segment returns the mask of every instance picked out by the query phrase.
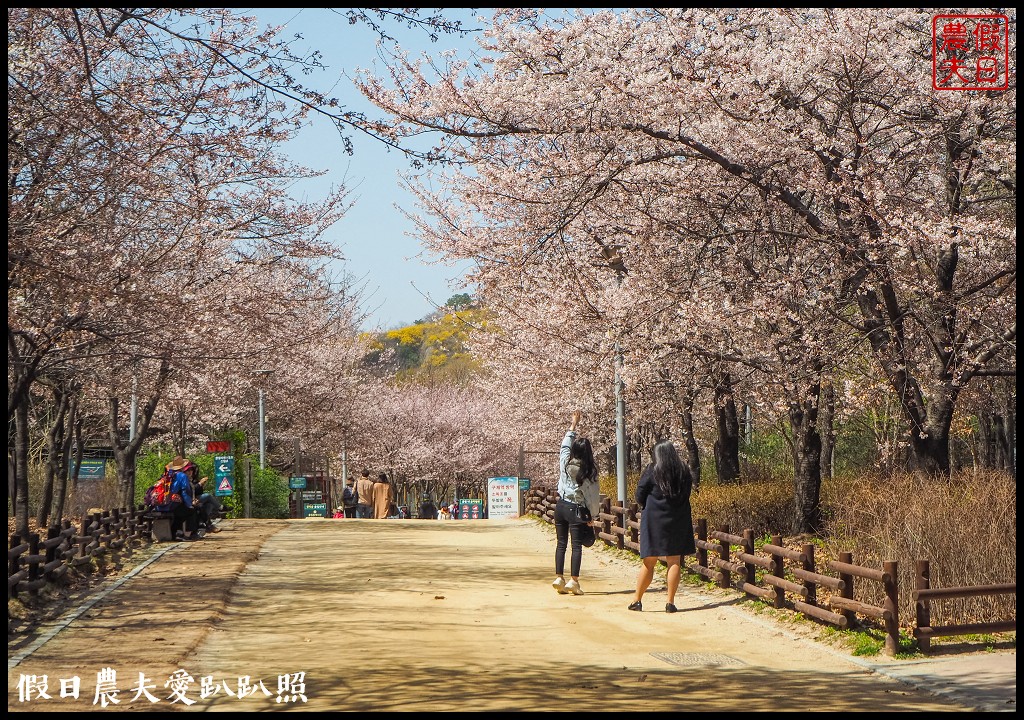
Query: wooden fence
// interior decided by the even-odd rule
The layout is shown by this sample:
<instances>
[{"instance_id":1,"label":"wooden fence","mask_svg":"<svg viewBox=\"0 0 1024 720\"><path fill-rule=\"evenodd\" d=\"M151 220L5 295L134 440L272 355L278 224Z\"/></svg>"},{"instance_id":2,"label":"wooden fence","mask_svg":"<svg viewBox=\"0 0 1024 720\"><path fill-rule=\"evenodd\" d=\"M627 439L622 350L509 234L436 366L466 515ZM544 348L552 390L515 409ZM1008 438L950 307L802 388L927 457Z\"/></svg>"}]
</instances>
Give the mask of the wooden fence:
<instances>
[{"instance_id":1,"label":"wooden fence","mask_svg":"<svg viewBox=\"0 0 1024 720\"><path fill-rule=\"evenodd\" d=\"M33 599L47 583L61 584L69 570L73 568L82 573L89 573L109 565L120 568L122 555L130 557L134 548L153 541L153 519L141 505L139 508L108 510L85 515L77 526L66 520L61 524L49 526L44 540L39 533L32 533L26 539L16 534L10 537L8 556L9 571L8 582L8 600L26 592Z\"/></svg>"},{"instance_id":2,"label":"wooden fence","mask_svg":"<svg viewBox=\"0 0 1024 720\"><path fill-rule=\"evenodd\" d=\"M926 652L930 647L930 642L933 637L1003 632L1015 632L1015 621L998 621L982 623L936 626L932 626L930 603L937 600L968 597L981 597L1016 593L1016 583L966 587L932 588L930 582L930 564L928 560L918 560L916 564L915 587L912 596L915 603L916 619L913 633L922 652Z\"/></svg>"},{"instance_id":3,"label":"wooden fence","mask_svg":"<svg viewBox=\"0 0 1024 720\"><path fill-rule=\"evenodd\" d=\"M726 589L732 588L769 603L779 609L789 609L840 628L849 628L860 614L881 621L885 631L885 654L894 655L899 647L899 625L898 564L893 561L883 562L881 569L856 565L850 552L840 553L838 560L828 561L822 569L816 566L814 545L806 542L799 550L784 547L781 535L775 534L756 553L753 530L747 529L737 536L726 525L709 531L706 518L695 523L696 565L688 565L683 558L683 567ZM929 650L928 638L940 635L1015 631L1015 621L932 628L929 622L928 602L942 598L1015 593L1015 584L966 588L930 589L928 583L928 561L918 561L917 588L912 595L917 607L914 635L922 652ZM636 504L624 507L602 495L601 510L596 518L598 538L608 545L639 554L640 513ZM525 511L553 523L557 494L553 488L537 486L526 492ZM881 585L883 601L881 607L854 600L854 582L875 582ZM823 570L833 570L835 575L824 574Z\"/></svg>"}]
</instances>

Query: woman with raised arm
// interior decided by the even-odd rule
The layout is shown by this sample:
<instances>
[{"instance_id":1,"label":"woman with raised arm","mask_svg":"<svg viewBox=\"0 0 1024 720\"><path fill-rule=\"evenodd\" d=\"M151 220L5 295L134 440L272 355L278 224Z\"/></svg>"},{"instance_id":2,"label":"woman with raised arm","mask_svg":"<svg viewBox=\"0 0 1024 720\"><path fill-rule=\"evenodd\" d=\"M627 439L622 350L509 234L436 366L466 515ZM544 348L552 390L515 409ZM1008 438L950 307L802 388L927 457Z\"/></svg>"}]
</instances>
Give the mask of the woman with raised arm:
<instances>
[{"instance_id":1,"label":"woman with raised arm","mask_svg":"<svg viewBox=\"0 0 1024 720\"><path fill-rule=\"evenodd\" d=\"M582 538L585 526L593 526L593 519L599 512L600 496L597 470L590 441L584 437L577 437L576 429L581 418L581 412L577 409L572 416L571 425L564 437L560 449L558 496L555 511L556 544L555 561L556 577L551 585L561 594L583 595L579 580L582 556ZM571 539L571 554L570 579L567 583L564 578L565 553Z\"/></svg>"}]
</instances>

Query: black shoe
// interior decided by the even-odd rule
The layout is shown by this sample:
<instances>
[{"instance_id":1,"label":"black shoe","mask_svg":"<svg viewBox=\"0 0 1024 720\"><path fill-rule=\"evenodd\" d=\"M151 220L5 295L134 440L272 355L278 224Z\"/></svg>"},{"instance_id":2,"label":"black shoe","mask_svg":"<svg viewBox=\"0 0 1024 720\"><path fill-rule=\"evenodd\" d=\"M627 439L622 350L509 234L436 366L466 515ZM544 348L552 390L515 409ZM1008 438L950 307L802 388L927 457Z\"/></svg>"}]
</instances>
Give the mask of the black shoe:
<instances>
[{"instance_id":1,"label":"black shoe","mask_svg":"<svg viewBox=\"0 0 1024 720\"><path fill-rule=\"evenodd\" d=\"M666 613L674 613L678 612L678 611L675 605L671 603L666 603L665 610Z\"/></svg>"},{"instance_id":2,"label":"black shoe","mask_svg":"<svg viewBox=\"0 0 1024 720\"><path fill-rule=\"evenodd\" d=\"M637 600L630 604L629 604L627 609L633 611L642 611L642 604L640 600Z\"/></svg>"}]
</instances>

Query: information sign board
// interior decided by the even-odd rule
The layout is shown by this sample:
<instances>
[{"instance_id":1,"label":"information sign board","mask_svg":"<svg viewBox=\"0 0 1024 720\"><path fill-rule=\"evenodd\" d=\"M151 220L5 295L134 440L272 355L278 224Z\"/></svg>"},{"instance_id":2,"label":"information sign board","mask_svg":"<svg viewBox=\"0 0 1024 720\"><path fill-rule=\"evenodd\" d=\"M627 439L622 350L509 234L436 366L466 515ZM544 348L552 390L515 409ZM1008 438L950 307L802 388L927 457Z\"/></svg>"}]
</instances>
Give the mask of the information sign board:
<instances>
[{"instance_id":1,"label":"information sign board","mask_svg":"<svg viewBox=\"0 0 1024 720\"><path fill-rule=\"evenodd\" d=\"M303 517L308 518L312 517L325 518L327 517L327 507L326 503L303 503Z\"/></svg>"},{"instance_id":2,"label":"information sign board","mask_svg":"<svg viewBox=\"0 0 1024 720\"><path fill-rule=\"evenodd\" d=\"M488 478L488 519L505 518L515 518L519 516L519 478L515 477Z\"/></svg>"},{"instance_id":3,"label":"information sign board","mask_svg":"<svg viewBox=\"0 0 1024 720\"><path fill-rule=\"evenodd\" d=\"M106 459L83 459L79 465L78 476L78 480L101 480L105 478Z\"/></svg>"}]
</instances>

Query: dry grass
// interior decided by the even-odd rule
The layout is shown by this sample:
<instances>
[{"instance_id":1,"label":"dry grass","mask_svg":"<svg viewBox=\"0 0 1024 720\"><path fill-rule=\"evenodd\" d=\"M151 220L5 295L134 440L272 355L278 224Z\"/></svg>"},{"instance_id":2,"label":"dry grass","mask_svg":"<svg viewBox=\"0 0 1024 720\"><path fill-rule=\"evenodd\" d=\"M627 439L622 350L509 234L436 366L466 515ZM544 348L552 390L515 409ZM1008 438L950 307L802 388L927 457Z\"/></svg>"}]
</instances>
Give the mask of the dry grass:
<instances>
[{"instance_id":1,"label":"dry grass","mask_svg":"<svg viewBox=\"0 0 1024 720\"><path fill-rule=\"evenodd\" d=\"M918 559L930 560L931 587L958 587L1016 582L1016 490L1014 478L1003 472L961 473L948 479L929 479L910 474L886 478L863 477L828 485L823 491L823 504L829 512L829 535L823 540L826 553L832 557L840 551L852 551L855 563L879 568L884 560L899 562L900 612L901 624L907 624L915 618L911 594L914 585L915 563ZM1015 618L1015 594L978 598L953 599L930 603L933 625L959 624L1011 619ZM881 584L863 581L855 584L855 598L873 604L881 604Z\"/></svg>"},{"instance_id":2,"label":"dry grass","mask_svg":"<svg viewBox=\"0 0 1024 720\"><path fill-rule=\"evenodd\" d=\"M749 527L760 540L773 533L782 533L786 544L798 550L803 542L815 544L817 571L836 576L825 564L843 552L851 552L855 564L881 569L883 560L898 562L901 626L912 626L916 614L912 597L916 560L930 560L931 587L957 587L1016 582L1016 491L1014 478L1003 472L960 473L948 479L930 479L912 474L881 477L861 476L823 483L821 503L825 526L820 537L792 536L793 500L792 482L762 481L724 485L706 484L692 497L693 519L706 518L710 529L725 524L737 535ZM1016 595L944 600L930 604L933 626L1015 619ZM884 598L880 583L859 579L855 580L855 599L874 605L882 605ZM819 601L825 601L829 593L819 590Z\"/></svg>"}]
</instances>

